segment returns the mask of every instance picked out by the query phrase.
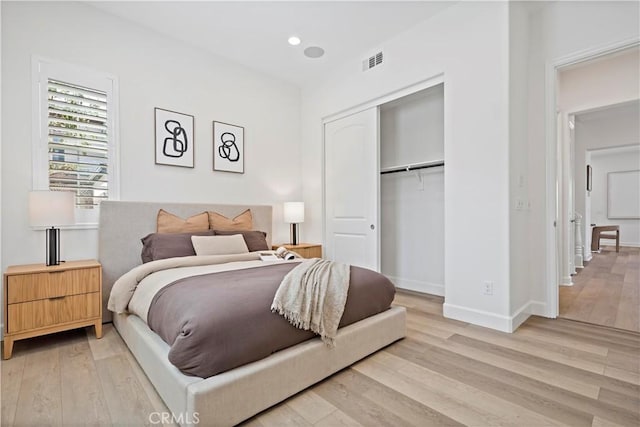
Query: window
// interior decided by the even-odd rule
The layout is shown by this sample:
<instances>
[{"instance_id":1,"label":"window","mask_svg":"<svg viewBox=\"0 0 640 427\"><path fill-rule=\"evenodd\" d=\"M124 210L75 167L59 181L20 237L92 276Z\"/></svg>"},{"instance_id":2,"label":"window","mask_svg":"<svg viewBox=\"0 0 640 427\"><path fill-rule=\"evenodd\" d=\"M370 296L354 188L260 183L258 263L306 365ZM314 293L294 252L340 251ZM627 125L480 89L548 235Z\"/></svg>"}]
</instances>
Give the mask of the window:
<instances>
[{"instance_id":1,"label":"window","mask_svg":"<svg viewBox=\"0 0 640 427\"><path fill-rule=\"evenodd\" d=\"M108 198L109 191L108 172L109 149L108 138L109 134L107 101L106 92L91 89L48 78L47 86L48 94L48 166L49 188L53 190L70 191L76 192L76 207L84 209L93 209L98 205L100 200Z\"/></svg>"},{"instance_id":2,"label":"window","mask_svg":"<svg viewBox=\"0 0 640 427\"><path fill-rule=\"evenodd\" d=\"M34 189L50 189L56 191L71 191L75 193L76 219L78 225L97 224L100 201L118 198L116 127L117 120L116 81L113 77L76 66L34 58Z\"/></svg>"}]
</instances>

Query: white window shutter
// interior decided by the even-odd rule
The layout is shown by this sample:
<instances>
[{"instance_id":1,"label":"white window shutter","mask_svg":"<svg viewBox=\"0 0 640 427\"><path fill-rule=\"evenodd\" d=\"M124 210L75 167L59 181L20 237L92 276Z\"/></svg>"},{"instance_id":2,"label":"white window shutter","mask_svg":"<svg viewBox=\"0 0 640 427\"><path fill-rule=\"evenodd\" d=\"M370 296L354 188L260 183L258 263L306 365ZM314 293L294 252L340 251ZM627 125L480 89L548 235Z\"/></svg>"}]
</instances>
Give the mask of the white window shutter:
<instances>
[{"instance_id":1,"label":"white window shutter","mask_svg":"<svg viewBox=\"0 0 640 427\"><path fill-rule=\"evenodd\" d=\"M109 122L109 106L106 92L54 79L47 78L47 126L48 170L49 187L51 190L72 191L76 194L75 202L78 209L93 209L98 206L100 201L109 198L108 166L109 162Z\"/></svg>"}]
</instances>

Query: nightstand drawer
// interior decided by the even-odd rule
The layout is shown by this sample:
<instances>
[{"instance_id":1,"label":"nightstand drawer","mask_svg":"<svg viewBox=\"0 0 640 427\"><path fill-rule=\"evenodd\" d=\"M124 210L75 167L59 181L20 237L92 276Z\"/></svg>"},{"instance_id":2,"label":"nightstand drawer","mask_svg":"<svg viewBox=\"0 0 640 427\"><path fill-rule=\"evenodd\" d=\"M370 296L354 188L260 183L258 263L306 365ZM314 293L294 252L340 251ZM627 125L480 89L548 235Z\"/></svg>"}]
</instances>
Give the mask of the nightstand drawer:
<instances>
[{"instance_id":1,"label":"nightstand drawer","mask_svg":"<svg viewBox=\"0 0 640 427\"><path fill-rule=\"evenodd\" d=\"M95 268L75 269L43 273L25 274L9 276L7 282L7 298L9 304L47 299L56 297L89 293L94 292L98 292L100 287L100 267Z\"/></svg>"},{"instance_id":2,"label":"nightstand drawer","mask_svg":"<svg viewBox=\"0 0 640 427\"><path fill-rule=\"evenodd\" d=\"M81 320L95 318L100 316L100 292L93 293L56 297L45 299L8 305L7 321L8 325L8 332L13 333Z\"/></svg>"}]
</instances>

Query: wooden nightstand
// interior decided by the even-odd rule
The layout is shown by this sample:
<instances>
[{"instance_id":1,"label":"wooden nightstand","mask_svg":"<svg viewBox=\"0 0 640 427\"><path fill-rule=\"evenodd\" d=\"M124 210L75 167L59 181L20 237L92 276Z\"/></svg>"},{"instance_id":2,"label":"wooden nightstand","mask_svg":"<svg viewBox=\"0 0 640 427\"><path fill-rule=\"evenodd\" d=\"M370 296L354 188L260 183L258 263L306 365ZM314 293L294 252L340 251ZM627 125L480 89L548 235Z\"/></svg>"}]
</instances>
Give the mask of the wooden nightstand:
<instances>
[{"instance_id":1,"label":"wooden nightstand","mask_svg":"<svg viewBox=\"0 0 640 427\"><path fill-rule=\"evenodd\" d=\"M279 247L282 246L289 250L296 252L305 258L322 258L322 245L316 244L299 243L298 245L284 244L272 245L272 249L275 250Z\"/></svg>"},{"instance_id":2,"label":"wooden nightstand","mask_svg":"<svg viewBox=\"0 0 640 427\"><path fill-rule=\"evenodd\" d=\"M42 264L21 265L8 267L4 275L4 324L5 330L3 359L11 358L14 341L86 326L94 325L97 339L102 337L102 275L100 262L93 260L63 262L56 266L46 266Z\"/></svg>"}]
</instances>

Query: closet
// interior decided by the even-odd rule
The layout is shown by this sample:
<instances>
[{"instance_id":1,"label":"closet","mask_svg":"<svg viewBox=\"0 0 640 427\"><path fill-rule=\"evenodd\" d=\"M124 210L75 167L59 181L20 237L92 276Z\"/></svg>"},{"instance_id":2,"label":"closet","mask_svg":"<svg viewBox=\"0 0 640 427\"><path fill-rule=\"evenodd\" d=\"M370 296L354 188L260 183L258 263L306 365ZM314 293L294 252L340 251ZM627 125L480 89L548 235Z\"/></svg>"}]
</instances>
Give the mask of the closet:
<instances>
[{"instance_id":1,"label":"closet","mask_svg":"<svg viewBox=\"0 0 640 427\"><path fill-rule=\"evenodd\" d=\"M332 120L324 121L324 164L325 256L331 259L380 271L391 279L398 288L440 295L444 295L444 83L439 83L401 97L391 98Z\"/></svg>"},{"instance_id":2,"label":"closet","mask_svg":"<svg viewBox=\"0 0 640 427\"><path fill-rule=\"evenodd\" d=\"M439 295L444 294L444 87L440 85L403 97L380 106L380 248L381 272L392 280L398 288Z\"/></svg>"}]
</instances>

